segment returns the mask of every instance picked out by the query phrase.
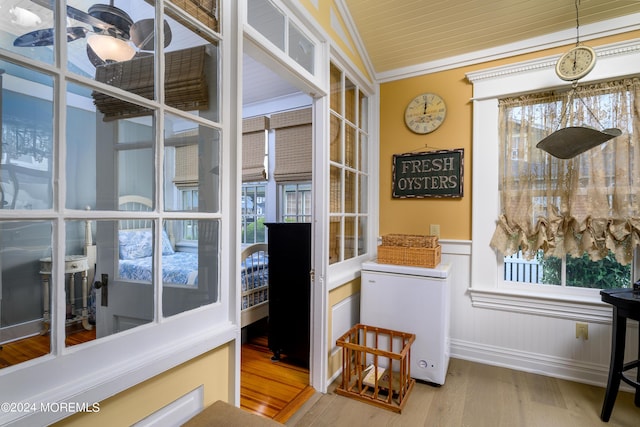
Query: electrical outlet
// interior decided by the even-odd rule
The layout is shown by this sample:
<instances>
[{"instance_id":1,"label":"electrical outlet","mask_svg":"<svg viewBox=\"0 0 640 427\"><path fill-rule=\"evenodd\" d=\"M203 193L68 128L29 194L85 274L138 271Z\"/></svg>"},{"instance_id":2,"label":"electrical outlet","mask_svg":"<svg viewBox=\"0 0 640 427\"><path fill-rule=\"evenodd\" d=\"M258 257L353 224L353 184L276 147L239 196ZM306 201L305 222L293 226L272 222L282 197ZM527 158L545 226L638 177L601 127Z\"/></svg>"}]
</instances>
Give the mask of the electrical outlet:
<instances>
[{"instance_id":1,"label":"electrical outlet","mask_svg":"<svg viewBox=\"0 0 640 427\"><path fill-rule=\"evenodd\" d=\"M585 340L588 340L588 324L586 323L582 323L578 322L577 324L576 322L576 337L577 339L581 338Z\"/></svg>"},{"instance_id":2,"label":"electrical outlet","mask_svg":"<svg viewBox=\"0 0 640 427\"><path fill-rule=\"evenodd\" d=\"M430 224L430 235L435 236L439 238L440 236L440 225L438 224Z\"/></svg>"}]
</instances>

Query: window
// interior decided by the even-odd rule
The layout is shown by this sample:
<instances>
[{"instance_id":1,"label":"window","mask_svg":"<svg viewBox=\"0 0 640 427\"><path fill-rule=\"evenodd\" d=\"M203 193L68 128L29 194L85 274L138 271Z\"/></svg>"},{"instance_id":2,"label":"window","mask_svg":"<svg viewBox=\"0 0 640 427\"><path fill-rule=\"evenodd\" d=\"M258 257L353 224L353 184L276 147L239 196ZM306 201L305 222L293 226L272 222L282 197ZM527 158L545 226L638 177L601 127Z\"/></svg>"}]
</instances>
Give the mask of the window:
<instances>
[{"instance_id":1,"label":"window","mask_svg":"<svg viewBox=\"0 0 640 427\"><path fill-rule=\"evenodd\" d=\"M191 188L180 188L181 210L186 211L198 211L198 190L196 186ZM197 221L193 220L183 220L182 223L180 239L186 241L193 241L198 239L198 234Z\"/></svg>"},{"instance_id":2,"label":"window","mask_svg":"<svg viewBox=\"0 0 640 427\"><path fill-rule=\"evenodd\" d=\"M473 280L470 291L473 306L555 316L561 318L586 317L606 321L610 320L610 311L597 307L594 311L592 303L600 301L599 290L572 286L552 286L505 281L504 257L490 246L496 227L496 219L500 217L500 170L502 166L499 161L502 155L499 148L501 139L499 128L499 100L508 97L516 97L522 94L547 92L552 88L563 86L568 89L565 83L559 81L554 71L556 57L546 57L512 65L470 73L466 76L473 85L473 210L471 276ZM635 51L639 48L636 41L618 43L597 48L599 64L581 84L615 79L619 76L628 76L640 73L640 65L632 62L622 52ZM523 141L513 138L514 146L509 154L510 158L522 157ZM531 251L529 258L535 257L535 251ZM631 268L637 268L635 259Z\"/></svg>"},{"instance_id":3,"label":"window","mask_svg":"<svg viewBox=\"0 0 640 427\"><path fill-rule=\"evenodd\" d=\"M298 64L309 73L314 74L315 70L315 43L300 30L300 28L291 21L290 17L277 8L275 4L269 0L248 0L248 8L247 19L249 24L270 42Z\"/></svg>"},{"instance_id":4,"label":"window","mask_svg":"<svg viewBox=\"0 0 640 427\"><path fill-rule=\"evenodd\" d=\"M639 132L633 124L635 96L639 93L640 83L636 78L577 87L568 92L529 94L525 96L500 99L501 166L500 173L501 214L491 246L505 255L505 279L555 285L595 288L629 287L631 282L632 218L639 216L632 205L636 198L635 169L639 161L632 144L633 136ZM621 128L622 135L570 159L558 159L535 147L539 141L559 128L570 126L590 126L594 129Z\"/></svg>"},{"instance_id":5,"label":"window","mask_svg":"<svg viewBox=\"0 0 640 427\"><path fill-rule=\"evenodd\" d=\"M200 2L199 10L183 10L176 2L135 0L110 2L119 12L99 16L118 17L116 25L128 22L121 15L144 21L135 31L148 31L137 46L98 31L98 27L87 23L94 0L68 0L69 9L57 2L30 2L26 7L39 18L29 28L7 18L0 25L0 103L12 106L0 110L1 139L0 186L2 217L0 221L0 315L0 345L37 336L39 350L11 364L31 361L17 368L0 369L0 383L22 384L26 387L0 390L0 400L29 401L42 395L52 402L70 401L91 389L99 401L160 372L157 356L162 353L162 371L209 350L193 346L216 325L218 346L234 338L220 338L229 325L230 309L221 277L230 277L228 255L221 252L223 228L235 236L235 222L228 219L229 207L222 197L233 198L229 177L236 175L236 160L223 145L232 138L222 132L237 110L237 100L226 100L226 109L221 106L222 93L231 76L223 75L222 62L237 62L239 54L222 46L237 43L237 23L230 21L228 38L219 33L219 1ZM190 177L176 177L176 151L189 146L198 160L189 167L198 180L185 186ZM100 50L100 40L118 41L123 54L116 62ZM178 231L196 242L193 253L185 254L172 239ZM25 414L0 413L0 424L29 423ZM176 275L168 266L184 266L186 261L171 263L165 256L186 256L193 267ZM52 424L61 415L39 413L33 424ZM123 356L136 361L136 376L129 381L131 365L123 362ZM83 36L67 43L67 26ZM71 334L79 329L89 337L79 344ZM94 374L97 364L111 379ZM236 3L225 1L230 11ZM144 38L158 41L145 45ZM47 382L30 380L47 377ZM67 10L69 16L55 16ZM74 371L73 379L64 373Z\"/></svg>"},{"instance_id":6,"label":"window","mask_svg":"<svg viewBox=\"0 0 640 427\"><path fill-rule=\"evenodd\" d=\"M290 184L283 184L279 185L280 191L280 221L285 222L311 222L312 212L312 204L311 183L294 183Z\"/></svg>"},{"instance_id":7,"label":"window","mask_svg":"<svg viewBox=\"0 0 640 427\"><path fill-rule=\"evenodd\" d=\"M330 265L357 257L366 253L367 244L366 239L368 227L368 127L368 99L355 83L350 80L337 65L332 63L330 71L331 90L330 95L330 145L329 188L330 194L329 227Z\"/></svg>"},{"instance_id":8,"label":"window","mask_svg":"<svg viewBox=\"0 0 640 427\"><path fill-rule=\"evenodd\" d=\"M242 239L242 244L248 244L266 242L265 224L266 202L266 183L245 183L242 187L241 203L242 215L242 223L241 227Z\"/></svg>"}]
</instances>

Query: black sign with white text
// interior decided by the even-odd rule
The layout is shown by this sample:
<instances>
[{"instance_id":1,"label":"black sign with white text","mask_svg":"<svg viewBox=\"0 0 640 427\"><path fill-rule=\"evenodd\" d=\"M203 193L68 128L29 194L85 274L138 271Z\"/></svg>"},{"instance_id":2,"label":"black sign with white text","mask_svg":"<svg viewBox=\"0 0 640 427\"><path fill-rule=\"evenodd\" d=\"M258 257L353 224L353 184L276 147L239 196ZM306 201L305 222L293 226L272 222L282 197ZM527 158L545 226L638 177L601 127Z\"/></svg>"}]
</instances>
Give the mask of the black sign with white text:
<instances>
[{"instance_id":1,"label":"black sign with white text","mask_svg":"<svg viewBox=\"0 0 640 427\"><path fill-rule=\"evenodd\" d=\"M454 150L443 150L418 153L397 154L393 156L393 198L446 197L463 197L463 165L464 149L456 149Z\"/></svg>"}]
</instances>

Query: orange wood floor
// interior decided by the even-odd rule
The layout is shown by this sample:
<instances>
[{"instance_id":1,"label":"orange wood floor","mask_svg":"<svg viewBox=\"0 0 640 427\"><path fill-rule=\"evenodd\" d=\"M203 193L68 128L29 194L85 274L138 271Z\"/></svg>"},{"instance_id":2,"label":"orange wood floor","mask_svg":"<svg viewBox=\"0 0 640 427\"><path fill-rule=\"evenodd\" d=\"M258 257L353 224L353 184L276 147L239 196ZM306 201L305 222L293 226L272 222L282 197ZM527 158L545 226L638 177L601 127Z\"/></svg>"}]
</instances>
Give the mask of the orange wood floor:
<instances>
[{"instance_id":1,"label":"orange wood floor","mask_svg":"<svg viewBox=\"0 0 640 427\"><path fill-rule=\"evenodd\" d=\"M282 423L286 422L316 391L309 384L309 373L308 369L287 363L284 357L279 361L272 361L270 357L274 354L267 348L266 337L258 337L242 345L241 378L241 408L247 411L271 418Z\"/></svg>"}]
</instances>

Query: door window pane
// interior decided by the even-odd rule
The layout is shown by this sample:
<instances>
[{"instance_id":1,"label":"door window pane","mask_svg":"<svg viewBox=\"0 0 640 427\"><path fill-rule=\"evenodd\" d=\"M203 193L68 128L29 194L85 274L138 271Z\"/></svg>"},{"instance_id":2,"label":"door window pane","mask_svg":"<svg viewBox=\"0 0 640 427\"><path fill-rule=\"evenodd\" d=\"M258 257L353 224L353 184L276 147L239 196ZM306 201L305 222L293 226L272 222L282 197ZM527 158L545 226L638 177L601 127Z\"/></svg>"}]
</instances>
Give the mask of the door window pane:
<instances>
[{"instance_id":1,"label":"door window pane","mask_svg":"<svg viewBox=\"0 0 640 427\"><path fill-rule=\"evenodd\" d=\"M65 226L66 232L66 253L64 263L64 281L65 309L64 314L65 324L65 346L71 346L94 340L96 336L95 325L95 294L92 300L92 291L96 260L96 249L93 243L94 235L92 225L93 221L67 221ZM41 265L50 265L47 261Z\"/></svg>"},{"instance_id":2,"label":"door window pane","mask_svg":"<svg viewBox=\"0 0 640 427\"><path fill-rule=\"evenodd\" d=\"M81 209L120 210L118 203L118 196L131 194L153 199L154 167L154 119L150 110L146 110L147 115L134 118L108 120L97 110L90 99L95 92L84 86L73 84L67 84L67 122L66 178L67 191L66 208L71 209Z\"/></svg>"},{"instance_id":3,"label":"door window pane","mask_svg":"<svg viewBox=\"0 0 640 427\"><path fill-rule=\"evenodd\" d=\"M175 244L163 244L162 258L163 304L163 316L169 316L202 306L216 302L219 294L219 232L220 226L217 220L199 220L197 221L189 221L197 232L197 240L189 242L181 240L179 235ZM183 220L172 220L165 223L165 230L171 235L174 230L178 231L186 228Z\"/></svg>"},{"instance_id":4,"label":"door window pane","mask_svg":"<svg viewBox=\"0 0 640 427\"><path fill-rule=\"evenodd\" d=\"M220 130L201 125L196 122L168 114L165 120L165 163L163 176L164 180L164 208L168 211L180 211L217 212L220 210L218 188L220 180L219 154L220 140ZM198 190L187 195L184 191L186 188ZM194 201L193 197L199 198Z\"/></svg>"},{"instance_id":5,"label":"door window pane","mask_svg":"<svg viewBox=\"0 0 640 427\"><path fill-rule=\"evenodd\" d=\"M247 12L248 16L248 23L282 51L285 49L285 16L268 0L248 0Z\"/></svg>"},{"instance_id":6,"label":"door window pane","mask_svg":"<svg viewBox=\"0 0 640 427\"><path fill-rule=\"evenodd\" d=\"M289 56L306 70L313 74L314 72L314 63L315 45L294 25L289 22Z\"/></svg>"},{"instance_id":7,"label":"door window pane","mask_svg":"<svg viewBox=\"0 0 640 427\"><path fill-rule=\"evenodd\" d=\"M4 61L0 61L0 103L11 108L0 108L2 130L0 150L0 209L21 209L36 210L51 209L53 205L53 142L54 138L53 86L53 80L50 76ZM32 79L39 82L37 91L28 90L23 83L23 79Z\"/></svg>"},{"instance_id":8,"label":"door window pane","mask_svg":"<svg viewBox=\"0 0 640 427\"><path fill-rule=\"evenodd\" d=\"M53 64L55 60L55 33L53 29L55 20L54 10L49 7L39 5L33 2L24 2L11 7L3 7L3 14L8 23L2 26L0 44L3 49L22 55L31 59L49 64ZM75 33L72 26L69 32L71 36Z\"/></svg>"},{"instance_id":9,"label":"door window pane","mask_svg":"<svg viewBox=\"0 0 640 427\"><path fill-rule=\"evenodd\" d=\"M51 285L52 281L51 271L52 223L48 221L0 221L0 265L1 269L0 290L0 344L3 348L0 360L0 369L50 353L50 330L52 315Z\"/></svg>"},{"instance_id":10,"label":"door window pane","mask_svg":"<svg viewBox=\"0 0 640 427\"><path fill-rule=\"evenodd\" d=\"M344 92L345 100L345 113L344 111L345 119L354 124L357 124L356 118L357 100L357 90L354 84L347 78L345 78L345 88Z\"/></svg>"},{"instance_id":11,"label":"door window pane","mask_svg":"<svg viewBox=\"0 0 640 427\"><path fill-rule=\"evenodd\" d=\"M342 97L343 93L342 86L342 73L340 69L333 64L331 64L330 69L330 109L334 112L338 114L342 114Z\"/></svg>"},{"instance_id":12,"label":"door window pane","mask_svg":"<svg viewBox=\"0 0 640 427\"><path fill-rule=\"evenodd\" d=\"M95 323L96 337L101 338L151 322L154 318L153 263L155 251L154 227L155 223L152 219L139 216L137 219L115 221L109 220L99 220L95 222L96 269L94 283L89 292L88 310L90 324ZM125 204L140 215L144 212L142 207L136 207L134 202Z\"/></svg>"}]
</instances>

